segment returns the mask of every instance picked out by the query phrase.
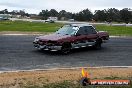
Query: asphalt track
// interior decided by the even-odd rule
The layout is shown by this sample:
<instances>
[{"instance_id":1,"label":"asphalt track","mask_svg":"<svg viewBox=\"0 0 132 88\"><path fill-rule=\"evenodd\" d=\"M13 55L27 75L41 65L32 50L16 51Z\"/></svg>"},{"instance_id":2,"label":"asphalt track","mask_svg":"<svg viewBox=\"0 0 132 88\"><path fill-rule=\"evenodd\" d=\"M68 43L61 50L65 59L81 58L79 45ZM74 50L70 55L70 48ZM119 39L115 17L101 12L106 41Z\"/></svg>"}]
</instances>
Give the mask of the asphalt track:
<instances>
[{"instance_id":1,"label":"asphalt track","mask_svg":"<svg viewBox=\"0 0 132 88\"><path fill-rule=\"evenodd\" d=\"M80 67L84 66L85 67L104 66L132 66L132 37L113 38L110 38L110 40L102 45L102 49L100 50L95 50L89 47L90 48L85 48L72 50L70 54L68 55L62 55L61 53L57 52L53 52L39 51L34 48L32 42L34 40L35 36L33 35L0 35L0 71L9 71L22 70L41 69L61 68L74 67Z\"/></svg>"}]
</instances>

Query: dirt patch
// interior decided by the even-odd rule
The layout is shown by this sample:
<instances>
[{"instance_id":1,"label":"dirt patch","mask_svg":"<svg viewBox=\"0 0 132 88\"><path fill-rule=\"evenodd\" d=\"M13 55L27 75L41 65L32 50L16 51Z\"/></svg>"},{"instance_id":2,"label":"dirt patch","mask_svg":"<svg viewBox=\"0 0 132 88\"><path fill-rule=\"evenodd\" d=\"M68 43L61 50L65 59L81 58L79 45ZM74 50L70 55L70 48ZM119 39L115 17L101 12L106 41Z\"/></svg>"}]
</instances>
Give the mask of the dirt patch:
<instances>
[{"instance_id":1,"label":"dirt patch","mask_svg":"<svg viewBox=\"0 0 132 88\"><path fill-rule=\"evenodd\" d=\"M0 76L0 88L21 88L21 86L26 85L42 85L50 83L61 82L65 80L68 80L79 81L81 77L81 69L76 69L72 70L57 70L41 71L24 72L17 72L5 73L1 73ZM132 78L132 68L89 68L85 70L88 71L90 75L90 78L93 79L103 79L107 77L115 77L119 78L126 79Z\"/></svg>"}]
</instances>

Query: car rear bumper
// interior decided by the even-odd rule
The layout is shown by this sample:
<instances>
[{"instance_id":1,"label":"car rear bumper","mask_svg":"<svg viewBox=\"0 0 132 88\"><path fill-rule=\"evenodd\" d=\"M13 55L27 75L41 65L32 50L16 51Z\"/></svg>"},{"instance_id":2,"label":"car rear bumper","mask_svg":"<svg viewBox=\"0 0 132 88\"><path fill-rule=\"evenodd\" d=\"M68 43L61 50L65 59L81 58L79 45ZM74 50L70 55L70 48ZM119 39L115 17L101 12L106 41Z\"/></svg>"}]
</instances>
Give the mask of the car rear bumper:
<instances>
[{"instance_id":1,"label":"car rear bumper","mask_svg":"<svg viewBox=\"0 0 132 88\"><path fill-rule=\"evenodd\" d=\"M34 47L40 50L46 50L53 51L57 51L61 50L62 46L50 46L48 45L49 46L45 45L35 44L34 42Z\"/></svg>"}]
</instances>

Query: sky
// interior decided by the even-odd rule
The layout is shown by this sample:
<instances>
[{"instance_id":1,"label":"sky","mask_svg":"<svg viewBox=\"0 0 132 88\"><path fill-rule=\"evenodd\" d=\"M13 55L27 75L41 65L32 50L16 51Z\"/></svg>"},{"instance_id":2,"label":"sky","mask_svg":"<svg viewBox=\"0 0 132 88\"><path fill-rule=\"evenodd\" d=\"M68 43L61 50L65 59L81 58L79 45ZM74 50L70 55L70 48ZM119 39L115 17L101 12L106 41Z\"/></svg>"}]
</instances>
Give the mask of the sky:
<instances>
[{"instance_id":1,"label":"sky","mask_svg":"<svg viewBox=\"0 0 132 88\"><path fill-rule=\"evenodd\" d=\"M48 10L52 9L56 9L58 11L62 10L66 10L66 11L75 13L87 8L91 10L93 13L96 10L101 10L111 8L115 8L121 10L119 9L128 8L132 8L132 0L0 0L0 10L7 9L9 10L7 11L18 10L24 10L26 12L34 14L37 14L43 10L49 9Z\"/></svg>"}]
</instances>

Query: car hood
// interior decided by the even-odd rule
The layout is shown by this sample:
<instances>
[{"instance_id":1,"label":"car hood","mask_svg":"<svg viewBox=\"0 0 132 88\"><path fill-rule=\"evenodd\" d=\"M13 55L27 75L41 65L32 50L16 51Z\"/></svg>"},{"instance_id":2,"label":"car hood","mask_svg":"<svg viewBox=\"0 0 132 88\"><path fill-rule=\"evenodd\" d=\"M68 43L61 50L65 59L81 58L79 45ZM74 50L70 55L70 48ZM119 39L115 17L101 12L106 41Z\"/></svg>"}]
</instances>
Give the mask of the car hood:
<instances>
[{"instance_id":1,"label":"car hood","mask_svg":"<svg viewBox=\"0 0 132 88\"><path fill-rule=\"evenodd\" d=\"M55 41L69 37L71 36L69 35L65 35L59 34L53 33L55 34L44 35L46 36L40 36L36 38L39 38L41 40L46 40L47 41L52 40L50 41Z\"/></svg>"}]
</instances>

